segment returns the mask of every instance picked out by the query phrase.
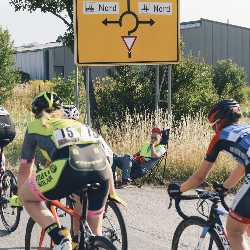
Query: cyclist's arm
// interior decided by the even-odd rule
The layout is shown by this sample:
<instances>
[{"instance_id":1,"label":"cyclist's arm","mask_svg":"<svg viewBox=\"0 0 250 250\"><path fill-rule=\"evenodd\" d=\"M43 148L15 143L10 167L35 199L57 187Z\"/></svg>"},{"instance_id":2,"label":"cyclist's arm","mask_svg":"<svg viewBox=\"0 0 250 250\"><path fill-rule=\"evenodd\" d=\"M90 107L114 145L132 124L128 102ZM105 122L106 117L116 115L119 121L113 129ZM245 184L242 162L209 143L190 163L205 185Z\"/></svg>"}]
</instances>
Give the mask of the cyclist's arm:
<instances>
[{"instance_id":1,"label":"cyclist's arm","mask_svg":"<svg viewBox=\"0 0 250 250\"><path fill-rule=\"evenodd\" d=\"M223 186L228 189L230 189L236 185L240 180L245 173L245 167L241 165L237 165L239 166L233 170L230 175L224 183Z\"/></svg>"},{"instance_id":2,"label":"cyclist's arm","mask_svg":"<svg viewBox=\"0 0 250 250\"><path fill-rule=\"evenodd\" d=\"M28 162L30 161L24 160L22 158L20 165L18 173L18 190L32 174L33 167L34 163L34 161Z\"/></svg>"},{"instance_id":3,"label":"cyclist's arm","mask_svg":"<svg viewBox=\"0 0 250 250\"><path fill-rule=\"evenodd\" d=\"M27 179L31 176L33 168L35 155L36 143L32 135L31 135L26 132L24 139L24 141L22 147L21 156L21 160L18 175L18 188L22 186Z\"/></svg>"},{"instance_id":4,"label":"cyclist's arm","mask_svg":"<svg viewBox=\"0 0 250 250\"><path fill-rule=\"evenodd\" d=\"M188 180L184 182L181 186L180 190L181 192L185 192L193 188L195 188L199 186L206 178L209 172L210 171L213 164L213 163L206 160L204 160L201 166L192 176L188 178Z\"/></svg>"}]
</instances>

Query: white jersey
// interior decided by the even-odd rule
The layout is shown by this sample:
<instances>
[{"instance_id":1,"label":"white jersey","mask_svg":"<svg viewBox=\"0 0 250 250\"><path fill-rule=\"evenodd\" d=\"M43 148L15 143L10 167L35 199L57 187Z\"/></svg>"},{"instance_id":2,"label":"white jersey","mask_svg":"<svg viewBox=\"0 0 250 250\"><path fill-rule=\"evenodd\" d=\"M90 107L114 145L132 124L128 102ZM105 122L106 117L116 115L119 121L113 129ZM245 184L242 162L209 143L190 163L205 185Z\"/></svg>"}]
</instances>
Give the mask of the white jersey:
<instances>
[{"instance_id":1,"label":"white jersey","mask_svg":"<svg viewBox=\"0 0 250 250\"><path fill-rule=\"evenodd\" d=\"M109 162L112 167L113 161L113 152L111 148L106 142L102 136L98 134L91 128L87 126L86 127L88 130L89 135L94 139L97 139L102 146L102 147Z\"/></svg>"}]
</instances>

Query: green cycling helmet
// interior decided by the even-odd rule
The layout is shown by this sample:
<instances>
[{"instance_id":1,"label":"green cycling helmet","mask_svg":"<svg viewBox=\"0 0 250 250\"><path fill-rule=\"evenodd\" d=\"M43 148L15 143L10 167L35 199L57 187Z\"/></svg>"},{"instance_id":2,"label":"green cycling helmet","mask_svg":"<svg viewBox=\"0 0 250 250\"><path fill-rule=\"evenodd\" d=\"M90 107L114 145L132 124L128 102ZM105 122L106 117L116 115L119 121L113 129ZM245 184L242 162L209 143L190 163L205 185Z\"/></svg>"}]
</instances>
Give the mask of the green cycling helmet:
<instances>
[{"instance_id":1,"label":"green cycling helmet","mask_svg":"<svg viewBox=\"0 0 250 250\"><path fill-rule=\"evenodd\" d=\"M62 106L62 101L60 97L54 92L44 92L35 97L32 103L32 111L34 114L38 114L44 111L50 112L61 108Z\"/></svg>"}]
</instances>

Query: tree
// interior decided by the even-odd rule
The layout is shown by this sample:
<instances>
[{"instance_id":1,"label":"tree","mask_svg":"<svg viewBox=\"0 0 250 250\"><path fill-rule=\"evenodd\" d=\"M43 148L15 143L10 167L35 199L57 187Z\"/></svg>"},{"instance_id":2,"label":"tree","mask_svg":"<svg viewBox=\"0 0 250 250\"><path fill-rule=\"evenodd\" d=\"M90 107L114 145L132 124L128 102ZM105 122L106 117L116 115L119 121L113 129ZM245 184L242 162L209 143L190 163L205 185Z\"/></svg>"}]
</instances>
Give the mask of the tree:
<instances>
[{"instance_id":1,"label":"tree","mask_svg":"<svg viewBox=\"0 0 250 250\"><path fill-rule=\"evenodd\" d=\"M55 91L61 98L62 99L64 104L74 104L75 102L76 84L75 86L76 79L76 75L74 71L70 74L69 74L67 78L63 78L62 76L57 76L52 80L53 84L53 91ZM81 98L80 103L80 107L81 111L84 111L85 106L84 105L85 99ZM81 86L83 85L80 85L79 88L80 93L82 96L84 95L82 87ZM83 75L81 74L79 74L79 81L82 82L83 80Z\"/></svg>"},{"instance_id":2,"label":"tree","mask_svg":"<svg viewBox=\"0 0 250 250\"><path fill-rule=\"evenodd\" d=\"M243 91L242 92L244 85L245 87L246 79L246 74L243 68L242 68L236 64L230 59L225 59L227 60L221 60L216 63L214 67L214 74L213 81L215 85L218 95L222 98L233 98L240 102L243 100L244 96Z\"/></svg>"},{"instance_id":3,"label":"tree","mask_svg":"<svg viewBox=\"0 0 250 250\"><path fill-rule=\"evenodd\" d=\"M32 13L38 10L44 13L49 13L54 15L60 19L66 26L66 30L64 35L58 37L58 41L62 41L64 44L70 48L73 53L74 49L74 33L73 26L74 28L73 22L74 24L73 15L73 0L9 0L9 3L14 7L15 11L24 11L26 10ZM99 110L96 102L94 85L90 81L90 95L91 115L93 122L94 127L100 130L99 121L99 115L97 111Z\"/></svg>"},{"instance_id":4,"label":"tree","mask_svg":"<svg viewBox=\"0 0 250 250\"><path fill-rule=\"evenodd\" d=\"M187 115L195 115L198 111L207 112L213 102L214 103L218 98L218 94L217 96L216 90L213 84L213 72L212 67L204 63L199 61L199 59L191 56L182 59L181 63L173 67L173 95L174 117L178 120Z\"/></svg>"},{"instance_id":5,"label":"tree","mask_svg":"<svg viewBox=\"0 0 250 250\"><path fill-rule=\"evenodd\" d=\"M122 120L125 116L125 112L133 113L134 111L139 112L144 112L146 108L149 112L154 110L154 81L152 84L152 78L154 78L154 72L149 66L145 67L135 66L123 66L121 67L117 67L115 71L110 74L110 77L99 79L96 80L96 94L98 105L103 121L107 124L112 124L116 120Z\"/></svg>"},{"instance_id":6,"label":"tree","mask_svg":"<svg viewBox=\"0 0 250 250\"><path fill-rule=\"evenodd\" d=\"M0 104L4 103L5 101L10 95L14 85L18 82L19 78L17 73L14 68L14 54L13 45L11 41L9 31L5 30L0 27L0 93L1 91L0 100Z\"/></svg>"}]
</instances>

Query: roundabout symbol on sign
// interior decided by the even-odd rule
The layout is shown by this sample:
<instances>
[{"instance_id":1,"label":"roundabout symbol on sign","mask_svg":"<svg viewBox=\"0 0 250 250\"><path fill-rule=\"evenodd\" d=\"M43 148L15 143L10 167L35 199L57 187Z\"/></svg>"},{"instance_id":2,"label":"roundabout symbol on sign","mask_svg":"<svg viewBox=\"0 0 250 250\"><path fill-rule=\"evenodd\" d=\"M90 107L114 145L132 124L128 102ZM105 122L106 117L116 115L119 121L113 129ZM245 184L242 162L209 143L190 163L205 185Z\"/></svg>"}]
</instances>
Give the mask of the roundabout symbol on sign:
<instances>
[{"instance_id":1,"label":"roundabout symbol on sign","mask_svg":"<svg viewBox=\"0 0 250 250\"><path fill-rule=\"evenodd\" d=\"M148 25L152 26L156 23L155 22L151 17L149 20L140 20L138 16L135 12L131 11L131 7L130 0L127 0L127 11L123 12L118 20L112 20L104 19L102 23L106 26L113 24L114 25L119 25L121 28L123 24L123 18L126 16L132 16L135 20L135 25L132 29L128 30L128 34L127 36L122 36L123 41L124 41L126 46L128 50L128 57L131 58L131 51L133 46L136 39L136 37L130 35L136 32L140 25ZM129 43L126 42L129 41L133 41L133 43L131 47L130 47ZM127 40L123 38L127 37ZM131 38L131 39L128 38L132 37Z\"/></svg>"}]
</instances>

